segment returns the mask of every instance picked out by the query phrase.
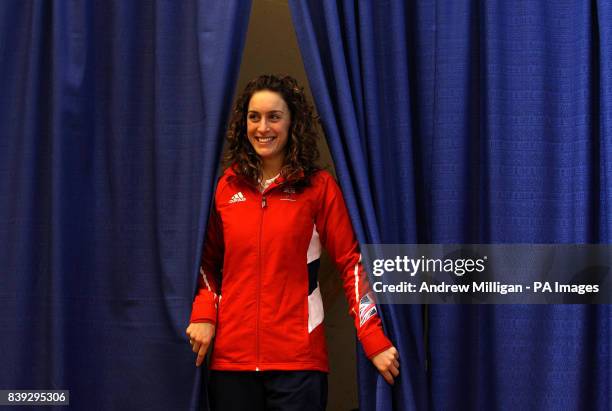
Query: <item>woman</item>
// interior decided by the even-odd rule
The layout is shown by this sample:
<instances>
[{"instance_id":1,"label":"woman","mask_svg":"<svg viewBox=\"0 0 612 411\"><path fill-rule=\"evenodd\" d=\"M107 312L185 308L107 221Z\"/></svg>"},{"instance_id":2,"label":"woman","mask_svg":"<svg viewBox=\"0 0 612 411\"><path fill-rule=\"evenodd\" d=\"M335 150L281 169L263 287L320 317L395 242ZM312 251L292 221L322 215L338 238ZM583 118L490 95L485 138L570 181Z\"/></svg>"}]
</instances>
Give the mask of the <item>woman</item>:
<instances>
[{"instance_id":1,"label":"woman","mask_svg":"<svg viewBox=\"0 0 612 411\"><path fill-rule=\"evenodd\" d=\"M229 145L225 158L226 169L217 186L203 250L198 293L194 301L191 322L187 330L193 350L197 355L196 366L201 364L214 336L215 342L210 365L211 371L209 391L212 409L230 410L253 409L325 409L327 398L327 380L328 364L323 327L323 306L316 276L322 245L326 248L341 274L358 337L368 357L390 385L399 373L398 353L383 332L361 263L361 258L341 191L330 174L316 167L316 121L312 108L294 79L288 76L263 75L251 81L236 102L227 137Z\"/></svg>"}]
</instances>

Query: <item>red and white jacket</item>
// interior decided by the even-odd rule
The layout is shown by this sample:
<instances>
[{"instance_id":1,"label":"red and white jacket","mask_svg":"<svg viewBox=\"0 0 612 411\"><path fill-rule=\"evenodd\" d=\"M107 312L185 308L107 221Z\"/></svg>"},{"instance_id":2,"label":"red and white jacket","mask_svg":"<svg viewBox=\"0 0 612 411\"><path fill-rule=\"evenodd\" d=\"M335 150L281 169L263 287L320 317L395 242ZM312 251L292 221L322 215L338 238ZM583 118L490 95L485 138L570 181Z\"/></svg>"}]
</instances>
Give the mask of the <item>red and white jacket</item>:
<instances>
[{"instance_id":1,"label":"red and white jacket","mask_svg":"<svg viewBox=\"0 0 612 411\"><path fill-rule=\"evenodd\" d=\"M193 303L191 322L210 322L216 325L216 333L210 368L217 370L253 371L278 370L329 370L323 323L323 307L317 276L321 246L325 247L340 273L359 339L369 359L392 345L384 334L362 265L358 246L340 188L328 171L318 171L311 178L311 185L304 188L295 188L284 183L283 177L278 177L263 193L229 167L220 179L216 191L203 250L198 292Z\"/></svg>"}]
</instances>

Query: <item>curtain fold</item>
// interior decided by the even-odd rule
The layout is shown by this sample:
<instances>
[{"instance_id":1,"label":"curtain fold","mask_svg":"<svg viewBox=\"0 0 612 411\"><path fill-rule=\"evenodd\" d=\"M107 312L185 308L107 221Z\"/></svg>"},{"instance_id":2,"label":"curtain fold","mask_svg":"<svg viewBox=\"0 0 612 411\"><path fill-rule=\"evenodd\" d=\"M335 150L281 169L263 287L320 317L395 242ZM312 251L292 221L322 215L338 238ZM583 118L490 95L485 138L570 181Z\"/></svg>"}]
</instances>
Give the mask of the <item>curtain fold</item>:
<instances>
[{"instance_id":1,"label":"curtain fold","mask_svg":"<svg viewBox=\"0 0 612 411\"><path fill-rule=\"evenodd\" d=\"M360 242L405 243L610 243L610 156L612 148L611 6L605 1L534 1L501 2L420 0L415 2L387 1L290 2L298 40L313 93ZM390 390L361 356L358 370L361 409L608 409L610 403L612 315L609 306L454 306L429 306L424 332L419 306L382 306L384 325L400 349L402 375L398 385Z\"/></svg>"},{"instance_id":2,"label":"curtain fold","mask_svg":"<svg viewBox=\"0 0 612 411\"><path fill-rule=\"evenodd\" d=\"M415 198L419 190L413 180L420 174L416 169L419 146L413 138L412 108L409 64L412 58L404 40L411 11L401 2L312 2L290 1L290 6L300 48L313 94L329 144L335 166L359 241L363 243L418 243L417 223L419 207ZM385 306L382 311L382 318L386 331L397 347L401 357L401 376L392 389L381 377L359 349L358 364L358 378L360 409L426 409L427 402L423 324L421 306Z\"/></svg>"},{"instance_id":3,"label":"curtain fold","mask_svg":"<svg viewBox=\"0 0 612 411\"><path fill-rule=\"evenodd\" d=\"M0 4L0 176L0 251L2 286L0 293L0 348L4 358L0 384L5 389L69 389L71 406L81 409L199 409L201 375L184 336L195 288L200 251L226 121L238 72L250 8L250 1L172 1L92 2L6 1Z\"/></svg>"}]
</instances>

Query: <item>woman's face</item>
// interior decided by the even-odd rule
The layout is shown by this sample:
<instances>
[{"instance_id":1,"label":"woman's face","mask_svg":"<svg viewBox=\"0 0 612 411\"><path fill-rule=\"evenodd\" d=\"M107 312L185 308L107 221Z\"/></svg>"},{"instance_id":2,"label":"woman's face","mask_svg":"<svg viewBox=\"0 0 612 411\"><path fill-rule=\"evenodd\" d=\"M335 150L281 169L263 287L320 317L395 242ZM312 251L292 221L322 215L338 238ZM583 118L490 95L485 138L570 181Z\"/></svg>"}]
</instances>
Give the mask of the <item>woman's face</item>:
<instances>
[{"instance_id":1,"label":"woman's face","mask_svg":"<svg viewBox=\"0 0 612 411\"><path fill-rule=\"evenodd\" d=\"M279 93L267 90L261 90L253 94L248 104L247 121L247 136L256 153L264 160L280 160L284 159L289 130L291 123L290 112L286 103Z\"/></svg>"}]
</instances>

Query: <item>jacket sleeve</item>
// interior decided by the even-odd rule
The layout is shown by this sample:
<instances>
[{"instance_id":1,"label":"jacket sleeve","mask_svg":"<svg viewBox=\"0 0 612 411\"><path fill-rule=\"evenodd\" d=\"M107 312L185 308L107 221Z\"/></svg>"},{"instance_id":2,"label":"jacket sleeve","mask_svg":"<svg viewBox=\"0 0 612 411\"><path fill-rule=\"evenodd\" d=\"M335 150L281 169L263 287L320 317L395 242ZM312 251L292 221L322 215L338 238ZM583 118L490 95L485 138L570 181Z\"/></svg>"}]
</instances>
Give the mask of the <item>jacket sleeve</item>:
<instances>
[{"instance_id":1,"label":"jacket sleeve","mask_svg":"<svg viewBox=\"0 0 612 411\"><path fill-rule=\"evenodd\" d=\"M325 173L324 178L322 198L319 204L319 209L315 219L315 223L322 243L334 262L342 278L343 286L349 305L349 313L353 319L357 332L357 336L363 346L366 356L370 358L392 346L391 342L384 334L373 295L370 290L366 275L361 262L361 256L346 206L340 189L331 175Z\"/></svg>"},{"instance_id":2,"label":"jacket sleeve","mask_svg":"<svg viewBox=\"0 0 612 411\"><path fill-rule=\"evenodd\" d=\"M222 224L214 203L210 215L204 243L198 280L198 290L193 302L192 311L190 322L208 322L216 325L217 313L217 305L219 297L218 293L221 275L224 251L224 246Z\"/></svg>"}]
</instances>

